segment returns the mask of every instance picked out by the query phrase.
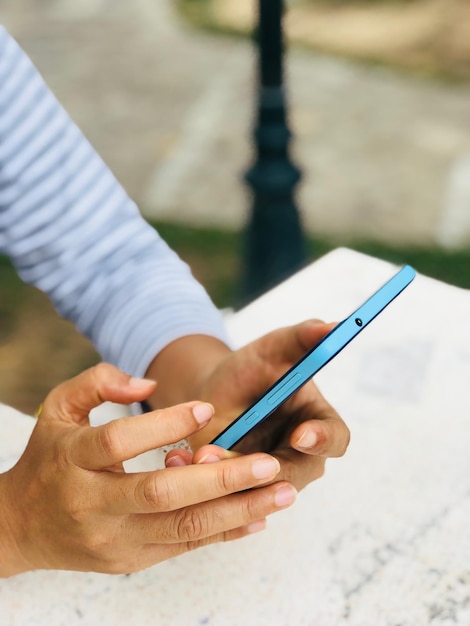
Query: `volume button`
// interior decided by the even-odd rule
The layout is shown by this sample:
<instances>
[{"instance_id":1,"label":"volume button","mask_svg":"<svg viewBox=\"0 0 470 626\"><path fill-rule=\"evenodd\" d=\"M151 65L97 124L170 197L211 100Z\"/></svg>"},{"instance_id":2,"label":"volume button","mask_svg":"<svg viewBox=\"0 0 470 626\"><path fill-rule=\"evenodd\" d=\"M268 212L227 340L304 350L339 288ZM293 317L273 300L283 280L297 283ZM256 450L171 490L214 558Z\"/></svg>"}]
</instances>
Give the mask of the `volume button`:
<instances>
[{"instance_id":1,"label":"volume button","mask_svg":"<svg viewBox=\"0 0 470 626\"><path fill-rule=\"evenodd\" d=\"M280 401L290 393L292 389L301 378L300 373L294 374L283 383L281 387L271 394L267 399L268 404L274 404Z\"/></svg>"},{"instance_id":2,"label":"volume button","mask_svg":"<svg viewBox=\"0 0 470 626\"><path fill-rule=\"evenodd\" d=\"M249 424L255 421L259 417L259 413L256 411L255 411L251 413L245 418L245 423Z\"/></svg>"}]
</instances>

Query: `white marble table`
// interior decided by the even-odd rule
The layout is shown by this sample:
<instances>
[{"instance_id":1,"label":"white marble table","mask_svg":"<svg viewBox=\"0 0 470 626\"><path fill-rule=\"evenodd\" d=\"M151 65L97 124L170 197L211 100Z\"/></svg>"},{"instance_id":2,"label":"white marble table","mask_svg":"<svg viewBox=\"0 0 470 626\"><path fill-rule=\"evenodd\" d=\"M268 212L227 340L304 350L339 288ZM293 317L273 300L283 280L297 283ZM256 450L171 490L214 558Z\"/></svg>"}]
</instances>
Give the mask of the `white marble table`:
<instances>
[{"instance_id":1,"label":"white marble table","mask_svg":"<svg viewBox=\"0 0 470 626\"><path fill-rule=\"evenodd\" d=\"M303 491L294 507L270 518L268 530L238 542L206 548L127 577L63 572L35 572L0 582L0 626L156 625L163 626L433 626L470 626L470 293L418 275L413 284L337 358L317 376L318 385L341 412L352 430L352 441L346 457L328 462L326 476ZM391 276L395 268L386 263L340 248L315 263L244 310L226 319L234 343L239 345L275 327L314 316L337 321L351 312L368 294ZM4 410L0 412L0 459L5 468L19 454L31 428L31 419ZM155 456L137 462L155 463Z\"/></svg>"}]
</instances>

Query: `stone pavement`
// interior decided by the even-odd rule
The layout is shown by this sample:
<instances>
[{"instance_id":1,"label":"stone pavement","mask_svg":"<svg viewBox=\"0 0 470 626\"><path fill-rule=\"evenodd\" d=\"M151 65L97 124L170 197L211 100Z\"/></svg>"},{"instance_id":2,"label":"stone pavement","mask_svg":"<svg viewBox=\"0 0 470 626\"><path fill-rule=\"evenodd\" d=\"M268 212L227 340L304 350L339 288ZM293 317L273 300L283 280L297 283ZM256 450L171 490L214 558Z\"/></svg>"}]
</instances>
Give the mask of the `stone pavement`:
<instances>
[{"instance_id":1,"label":"stone pavement","mask_svg":"<svg viewBox=\"0 0 470 626\"><path fill-rule=\"evenodd\" d=\"M171 0L0 0L1 21L26 49L53 90L147 216L234 229L243 226L250 202L240 178L251 160L250 137L255 97L254 84L255 54L249 42L203 34L182 24ZM442 244L450 247L470 244L470 85L425 81L385 69L365 66L293 49L286 59L291 122L294 133L293 155L305 174L299 189L299 204L307 230L321 234L368 236L387 241Z\"/></svg>"}]
</instances>

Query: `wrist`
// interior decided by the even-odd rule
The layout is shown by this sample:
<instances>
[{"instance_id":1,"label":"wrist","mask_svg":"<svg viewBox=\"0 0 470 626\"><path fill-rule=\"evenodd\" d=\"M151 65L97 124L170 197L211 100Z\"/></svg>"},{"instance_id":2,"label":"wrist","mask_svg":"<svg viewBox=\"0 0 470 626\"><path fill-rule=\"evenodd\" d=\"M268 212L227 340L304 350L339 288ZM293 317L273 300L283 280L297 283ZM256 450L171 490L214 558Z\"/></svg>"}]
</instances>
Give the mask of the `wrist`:
<instances>
[{"instance_id":1,"label":"wrist","mask_svg":"<svg viewBox=\"0 0 470 626\"><path fill-rule=\"evenodd\" d=\"M14 496L11 492L9 477L9 473L0 474L0 500L2 508L2 514L0 518L0 578L7 578L28 571L31 567L23 556L20 548L19 533L21 526L20 521L16 518L14 508L12 504Z\"/></svg>"},{"instance_id":2,"label":"wrist","mask_svg":"<svg viewBox=\"0 0 470 626\"><path fill-rule=\"evenodd\" d=\"M206 380L218 365L233 352L228 346L216 338L203 335L191 335L174 341L164 348L153 360L147 371L146 376L157 381L157 389L147 401L151 408L160 408L188 401L204 399L201 394Z\"/></svg>"}]
</instances>

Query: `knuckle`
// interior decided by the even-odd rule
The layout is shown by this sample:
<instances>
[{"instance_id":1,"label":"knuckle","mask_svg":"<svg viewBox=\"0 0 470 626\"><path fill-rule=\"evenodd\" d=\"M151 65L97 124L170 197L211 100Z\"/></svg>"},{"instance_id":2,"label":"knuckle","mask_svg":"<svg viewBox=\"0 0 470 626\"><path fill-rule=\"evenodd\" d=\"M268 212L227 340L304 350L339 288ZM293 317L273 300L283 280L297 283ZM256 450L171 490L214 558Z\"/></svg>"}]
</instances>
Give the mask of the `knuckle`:
<instances>
[{"instance_id":1,"label":"knuckle","mask_svg":"<svg viewBox=\"0 0 470 626\"><path fill-rule=\"evenodd\" d=\"M88 526L82 530L80 537L80 550L92 565L91 570L94 571L113 575L126 574L139 568L132 562L132 557L134 550L129 550L129 546L124 546L119 539L119 534L116 529L110 530L100 529L93 525L93 527Z\"/></svg>"},{"instance_id":2,"label":"knuckle","mask_svg":"<svg viewBox=\"0 0 470 626\"><path fill-rule=\"evenodd\" d=\"M181 511L176 522L176 535L179 541L192 541L202 539L206 534L207 529L209 525L206 512L205 514L201 509L188 508Z\"/></svg>"},{"instance_id":3,"label":"knuckle","mask_svg":"<svg viewBox=\"0 0 470 626\"><path fill-rule=\"evenodd\" d=\"M122 438L119 422L113 421L105 425L100 432L99 439L101 447L106 456L115 459L121 459L124 449L124 442Z\"/></svg>"},{"instance_id":4,"label":"knuckle","mask_svg":"<svg viewBox=\"0 0 470 626\"><path fill-rule=\"evenodd\" d=\"M151 476L146 479L143 484L142 496L144 500L145 505L153 511L167 511L172 509L172 498L171 487L163 472L155 476Z\"/></svg>"},{"instance_id":5,"label":"knuckle","mask_svg":"<svg viewBox=\"0 0 470 626\"><path fill-rule=\"evenodd\" d=\"M91 385L94 389L100 400L103 403L106 399L103 393L107 386L107 384L115 378L116 374L119 370L109 363L104 362L100 362L90 368L88 371L90 377Z\"/></svg>"},{"instance_id":6,"label":"knuckle","mask_svg":"<svg viewBox=\"0 0 470 626\"><path fill-rule=\"evenodd\" d=\"M29 483L27 493L37 498L37 493L53 493L58 508L68 520L72 522L77 531L86 526L89 515L89 508L85 494L89 485L83 478L79 469L71 466L65 451L58 446L54 453L53 459L51 463L39 465L37 469L33 481ZM81 489L70 489L70 484L80 485Z\"/></svg>"},{"instance_id":7,"label":"knuckle","mask_svg":"<svg viewBox=\"0 0 470 626\"><path fill-rule=\"evenodd\" d=\"M214 465L217 470L216 478L218 490L222 493L231 493L237 489L235 489L236 481L236 472L231 464L222 462Z\"/></svg>"},{"instance_id":8,"label":"knuckle","mask_svg":"<svg viewBox=\"0 0 470 626\"><path fill-rule=\"evenodd\" d=\"M100 556L102 559L109 543L103 535L99 532L100 531L96 529L94 530L83 534L82 539L82 544L86 551L95 557Z\"/></svg>"},{"instance_id":9,"label":"knuckle","mask_svg":"<svg viewBox=\"0 0 470 626\"><path fill-rule=\"evenodd\" d=\"M330 425L325 427L317 432L318 440L315 450L318 455L333 457L342 457L346 452L350 442L350 432L347 426L343 422L339 431L336 426Z\"/></svg>"},{"instance_id":10,"label":"knuckle","mask_svg":"<svg viewBox=\"0 0 470 626\"><path fill-rule=\"evenodd\" d=\"M116 370L110 363L100 362L90 368L90 372L92 376L95 380L100 380L105 379Z\"/></svg>"},{"instance_id":11,"label":"knuckle","mask_svg":"<svg viewBox=\"0 0 470 626\"><path fill-rule=\"evenodd\" d=\"M89 513L88 508L84 506L82 502L75 498L72 499L68 498L64 503L63 509L67 514L70 519L71 519L75 526L82 527L86 526L89 517Z\"/></svg>"},{"instance_id":12,"label":"knuckle","mask_svg":"<svg viewBox=\"0 0 470 626\"><path fill-rule=\"evenodd\" d=\"M347 426L343 422L341 431L339 431L332 429L324 436L323 447L323 452L325 456L338 457L342 457L346 452L350 442L350 432Z\"/></svg>"},{"instance_id":13,"label":"knuckle","mask_svg":"<svg viewBox=\"0 0 470 626\"><path fill-rule=\"evenodd\" d=\"M267 512L266 507L265 499L256 491L245 494L248 496L242 501L242 508L241 510L243 519L243 523L248 523L263 516Z\"/></svg>"},{"instance_id":14,"label":"knuckle","mask_svg":"<svg viewBox=\"0 0 470 626\"><path fill-rule=\"evenodd\" d=\"M120 556L120 545L112 535L96 529L83 534L81 538L81 549L94 564L93 570L113 574L118 574L123 573L123 570L127 569L121 561Z\"/></svg>"}]
</instances>

